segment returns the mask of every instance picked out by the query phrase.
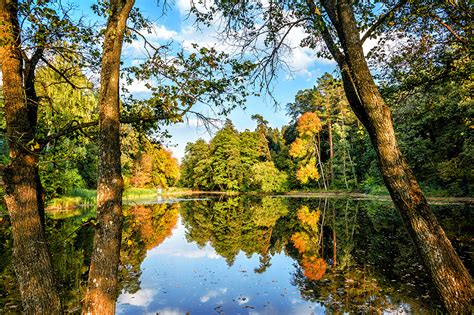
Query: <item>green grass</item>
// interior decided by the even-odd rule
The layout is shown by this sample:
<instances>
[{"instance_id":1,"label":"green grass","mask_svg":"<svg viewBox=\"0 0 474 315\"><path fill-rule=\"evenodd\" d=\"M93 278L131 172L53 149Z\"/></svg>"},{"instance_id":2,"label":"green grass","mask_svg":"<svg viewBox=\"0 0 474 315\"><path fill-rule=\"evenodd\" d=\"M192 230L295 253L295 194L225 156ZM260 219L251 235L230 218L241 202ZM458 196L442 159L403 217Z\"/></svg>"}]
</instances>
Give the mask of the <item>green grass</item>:
<instances>
[{"instance_id":1,"label":"green grass","mask_svg":"<svg viewBox=\"0 0 474 315\"><path fill-rule=\"evenodd\" d=\"M81 197L69 196L62 196L64 197L55 198L51 199L47 204L47 208L50 209L62 209L73 208L79 206L83 204L83 200Z\"/></svg>"},{"instance_id":2,"label":"green grass","mask_svg":"<svg viewBox=\"0 0 474 315\"><path fill-rule=\"evenodd\" d=\"M128 200L140 199L149 198L155 198L157 195L157 189L151 188L153 189L143 188L129 188L124 191L123 195L123 199Z\"/></svg>"},{"instance_id":3,"label":"green grass","mask_svg":"<svg viewBox=\"0 0 474 315\"><path fill-rule=\"evenodd\" d=\"M73 208L79 206L88 205L92 205L96 204L97 193L96 190L85 189L77 188L72 191L69 196L63 196L56 198L54 198L47 202L47 208L52 209L68 209ZM153 188L129 188L124 191L123 196L123 200L128 201L153 198L157 198L157 189ZM188 191L188 189L172 187L163 190L163 195L171 193L176 193Z\"/></svg>"}]
</instances>

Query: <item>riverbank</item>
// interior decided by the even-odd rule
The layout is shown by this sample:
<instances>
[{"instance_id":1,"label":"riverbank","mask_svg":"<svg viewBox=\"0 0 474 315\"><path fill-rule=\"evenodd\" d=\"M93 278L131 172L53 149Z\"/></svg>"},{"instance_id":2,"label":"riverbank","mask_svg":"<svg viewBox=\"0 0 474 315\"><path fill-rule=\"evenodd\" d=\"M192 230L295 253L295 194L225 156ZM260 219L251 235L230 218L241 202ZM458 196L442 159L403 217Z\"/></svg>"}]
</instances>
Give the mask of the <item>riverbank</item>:
<instances>
[{"instance_id":1,"label":"riverbank","mask_svg":"<svg viewBox=\"0 0 474 315\"><path fill-rule=\"evenodd\" d=\"M175 198L179 196L208 195L234 196L241 195L269 196L268 194L257 192L235 192L213 191L204 191L173 187L168 189L159 190L155 189L133 188L125 190L123 196L123 200L124 204L145 202L149 203L151 200L165 198ZM303 191L292 191L287 193L271 194L275 197L302 198L349 198L357 200L369 200L391 202L391 198L389 195L373 194L369 194L357 192L337 191L315 191L311 192ZM78 192L76 196L66 196L59 198L55 198L47 203L46 211L59 211L81 207L95 206L96 191L92 190L83 190ZM474 204L474 198L470 197L432 196L427 197L430 204L442 205L443 204Z\"/></svg>"},{"instance_id":2,"label":"riverbank","mask_svg":"<svg viewBox=\"0 0 474 315\"><path fill-rule=\"evenodd\" d=\"M347 198L365 200L387 201L387 202L392 200L390 195L370 194L356 192L338 191L317 191L313 192L297 191L292 191L278 194L272 194L272 196L279 197L306 198ZM473 197L429 196L428 194L427 199L430 204L474 204L474 199ZM268 195L268 194L256 192L230 192L208 191L199 191L189 190L167 194L171 196L176 195L235 195Z\"/></svg>"}]
</instances>

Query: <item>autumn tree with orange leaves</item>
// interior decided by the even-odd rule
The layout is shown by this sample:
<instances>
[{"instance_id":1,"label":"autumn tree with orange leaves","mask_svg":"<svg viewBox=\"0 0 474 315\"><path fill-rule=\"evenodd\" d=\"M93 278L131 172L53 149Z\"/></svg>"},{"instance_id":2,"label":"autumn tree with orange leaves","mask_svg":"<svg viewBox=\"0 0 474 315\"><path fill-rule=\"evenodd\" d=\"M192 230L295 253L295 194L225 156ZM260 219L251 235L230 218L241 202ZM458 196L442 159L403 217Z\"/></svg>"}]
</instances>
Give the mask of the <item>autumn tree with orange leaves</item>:
<instances>
[{"instance_id":1,"label":"autumn tree with orange leaves","mask_svg":"<svg viewBox=\"0 0 474 315\"><path fill-rule=\"evenodd\" d=\"M295 233L291 236L291 240L301 257L300 261L300 265L303 270L304 276L311 280L320 280L326 271L326 262L320 256L319 250L321 246L319 229L318 225L321 215L320 209L310 210L307 206L303 206L297 210L297 217L302 229L301 231Z\"/></svg>"},{"instance_id":2,"label":"autumn tree with orange leaves","mask_svg":"<svg viewBox=\"0 0 474 315\"><path fill-rule=\"evenodd\" d=\"M322 124L320 119L316 113L312 112L306 112L299 117L296 128L299 135L291 145L289 153L291 157L298 159L298 167L296 177L301 184L307 184L311 181L318 181L320 178L324 189L327 189L327 179L324 172L324 166L321 159L320 136L319 134L322 128Z\"/></svg>"}]
</instances>

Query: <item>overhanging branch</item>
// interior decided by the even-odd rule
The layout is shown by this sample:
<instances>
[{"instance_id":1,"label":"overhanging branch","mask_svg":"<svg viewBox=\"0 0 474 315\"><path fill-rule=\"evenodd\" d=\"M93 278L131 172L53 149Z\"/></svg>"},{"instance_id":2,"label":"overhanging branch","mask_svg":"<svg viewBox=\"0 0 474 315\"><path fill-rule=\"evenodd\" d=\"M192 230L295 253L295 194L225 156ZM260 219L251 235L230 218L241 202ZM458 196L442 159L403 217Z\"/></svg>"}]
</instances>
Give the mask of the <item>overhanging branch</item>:
<instances>
[{"instance_id":1,"label":"overhanging branch","mask_svg":"<svg viewBox=\"0 0 474 315\"><path fill-rule=\"evenodd\" d=\"M361 39L361 43L364 43L366 39L370 37L380 25L381 25L389 18L400 8L408 2L408 0L401 0L400 2L395 5L392 9L387 12L379 17L377 21L368 29L362 37Z\"/></svg>"}]
</instances>

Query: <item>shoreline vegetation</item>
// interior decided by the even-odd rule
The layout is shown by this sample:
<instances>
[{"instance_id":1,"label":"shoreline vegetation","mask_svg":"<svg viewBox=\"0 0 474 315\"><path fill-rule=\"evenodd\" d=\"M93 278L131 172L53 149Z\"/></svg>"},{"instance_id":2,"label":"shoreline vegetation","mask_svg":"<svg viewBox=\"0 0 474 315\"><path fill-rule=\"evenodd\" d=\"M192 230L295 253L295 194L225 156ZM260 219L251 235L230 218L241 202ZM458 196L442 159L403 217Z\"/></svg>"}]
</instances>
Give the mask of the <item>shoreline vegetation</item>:
<instances>
[{"instance_id":1,"label":"shoreline vegetation","mask_svg":"<svg viewBox=\"0 0 474 315\"><path fill-rule=\"evenodd\" d=\"M358 200L391 201L389 193L369 193L340 190L292 191L280 193L246 192L224 191L206 191L183 188L172 187L172 188L162 190L161 193L156 189L148 188L131 188L125 190L123 196L124 204L128 204L158 198L162 198L167 199L181 196L198 195L223 195L227 196L246 195L253 195L257 196L264 195L271 195L275 197L304 198L350 198ZM74 196L65 196L53 199L47 202L46 211L50 212L59 211L70 210L82 207L95 206L96 191L83 189L74 192ZM474 204L474 197L458 197L443 195L437 193L431 194L427 193L427 199L430 204Z\"/></svg>"},{"instance_id":2,"label":"shoreline vegetation","mask_svg":"<svg viewBox=\"0 0 474 315\"><path fill-rule=\"evenodd\" d=\"M390 195L386 192L379 190L368 192L364 192L340 190L315 190L309 191L301 190L297 190L279 193L249 192L223 191L211 191L195 190L187 188L175 187L162 190L159 194L158 189L152 188L129 188L124 190L123 197L124 204L136 203L142 201L148 201L160 197L166 199L182 196L197 195L223 195L227 196L246 195L264 196L269 195L277 197L282 196L292 198L350 198L358 200L391 201ZM46 201L46 211L49 212L74 210L79 208L95 206L96 202L96 191L91 189L78 189L73 191L71 195L67 196L63 196ZM451 196L440 191L430 191L428 190L426 194L429 203L437 205L444 204L474 204L474 197L470 196ZM3 206L3 200L0 204L0 213L5 212ZM0 198L3 198L3 191L0 187Z\"/></svg>"}]
</instances>

